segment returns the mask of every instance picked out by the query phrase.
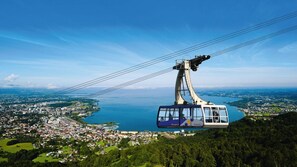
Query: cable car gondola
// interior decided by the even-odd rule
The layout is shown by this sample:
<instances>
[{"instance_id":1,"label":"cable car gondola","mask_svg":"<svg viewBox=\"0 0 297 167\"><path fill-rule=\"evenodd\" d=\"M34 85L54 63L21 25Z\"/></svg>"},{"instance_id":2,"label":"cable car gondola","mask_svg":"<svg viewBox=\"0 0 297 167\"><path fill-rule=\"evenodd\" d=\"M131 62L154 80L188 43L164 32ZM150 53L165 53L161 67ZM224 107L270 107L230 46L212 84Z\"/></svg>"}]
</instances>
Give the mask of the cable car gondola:
<instances>
[{"instance_id":1,"label":"cable car gondola","mask_svg":"<svg viewBox=\"0 0 297 167\"><path fill-rule=\"evenodd\" d=\"M229 123L228 113L225 105L216 105L212 103L202 100L195 92L191 82L190 74L190 70L197 71L198 66L204 61L211 57L208 55L203 55L190 60L184 60L181 62L176 64L173 69L179 70L177 77L175 89L175 104L167 106L160 106L158 111L157 124L158 128L226 128ZM182 91L188 91L191 98L192 99L192 103L187 102L182 95ZM183 88L186 84L187 89Z\"/></svg>"}]
</instances>

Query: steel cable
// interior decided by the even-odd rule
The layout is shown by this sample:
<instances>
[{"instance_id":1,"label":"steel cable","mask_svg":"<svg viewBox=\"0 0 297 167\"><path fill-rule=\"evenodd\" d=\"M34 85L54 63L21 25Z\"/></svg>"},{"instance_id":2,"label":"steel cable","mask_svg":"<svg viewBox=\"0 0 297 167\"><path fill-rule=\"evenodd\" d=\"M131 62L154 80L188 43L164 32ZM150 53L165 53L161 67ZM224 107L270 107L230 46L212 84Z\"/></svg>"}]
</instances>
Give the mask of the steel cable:
<instances>
[{"instance_id":1,"label":"steel cable","mask_svg":"<svg viewBox=\"0 0 297 167\"><path fill-rule=\"evenodd\" d=\"M268 34L251 40L232 46L227 48L219 51L217 51L211 54L210 53L211 57L215 57L241 48L247 46L266 40L283 34L293 31L297 29L297 25L296 25ZM172 71L172 67L171 67L160 71L146 75L118 85L114 86L110 88L105 89L89 95L87 97L91 98L94 97L106 94L119 89L132 85L136 83L142 82L142 81L150 79Z\"/></svg>"},{"instance_id":2,"label":"steel cable","mask_svg":"<svg viewBox=\"0 0 297 167\"><path fill-rule=\"evenodd\" d=\"M142 69L153 65L162 62L179 56L193 51L208 47L209 46L228 40L250 32L252 32L260 29L283 21L286 20L294 18L297 16L297 11L278 17L274 18L258 24L248 27L220 37L204 42L200 43L184 49L153 59L124 69L119 71L114 72L82 83L62 90L55 92L59 94L64 94L73 92L105 81L110 80L117 77Z\"/></svg>"}]
</instances>

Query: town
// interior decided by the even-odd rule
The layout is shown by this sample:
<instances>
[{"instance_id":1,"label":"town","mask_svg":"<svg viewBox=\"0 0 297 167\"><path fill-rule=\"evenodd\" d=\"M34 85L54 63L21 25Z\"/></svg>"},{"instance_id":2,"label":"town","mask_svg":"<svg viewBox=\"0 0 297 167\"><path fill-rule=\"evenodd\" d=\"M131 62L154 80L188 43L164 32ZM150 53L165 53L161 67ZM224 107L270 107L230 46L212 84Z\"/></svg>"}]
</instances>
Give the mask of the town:
<instances>
[{"instance_id":1,"label":"town","mask_svg":"<svg viewBox=\"0 0 297 167\"><path fill-rule=\"evenodd\" d=\"M38 157L32 160L40 163L49 162L57 162L64 163L81 161L87 158L91 154L103 155L115 150L119 150L134 146L143 145L159 141L160 137L171 139L181 136L193 136L196 132L184 131L159 132L143 131L123 131L117 130L118 124L113 122L108 122L100 124L88 124L83 121L84 117L92 115L95 112L100 112L99 102L93 99L75 98L64 96L28 95L24 96L2 94L0 100L0 133L1 135L0 148L3 152L0 155L1 161L7 161L4 152L16 153L22 149L27 150L41 150ZM249 118L260 118L269 119L273 116L297 110L297 103L295 91L289 91L274 93L267 91L226 91L220 91L203 93L203 95L230 97L238 99L228 104L238 107ZM26 147L21 146L26 145Z\"/></svg>"},{"instance_id":2,"label":"town","mask_svg":"<svg viewBox=\"0 0 297 167\"><path fill-rule=\"evenodd\" d=\"M267 89L251 89L253 90L245 89L240 89L238 90L227 90L221 91L219 90L215 92L204 92L205 95L225 97L232 97L238 99L235 101L227 103L233 106L235 106L240 110L245 113L245 115L251 118L256 118L254 117L260 118L269 119L269 117L277 116L277 115L290 112L297 112L297 100L296 93L297 95L296 89L281 89L276 92L272 89L273 90Z\"/></svg>"},{"instance_id":3,"label":"town","mask_svg":"<svg viewBox=\"0 0 297 167\"><path fill-rule=\"evenodd\" d=\"M80 144L85 145L86 149L90 151L96 150L96 154L104 154L114 149L120 149L119 145L132 146L150 143L156 141L160 133L156 132L120 131L115 129L117 125L113 123L95 124L87 124L82 121L82 118L91 114L99 109L98 103L94 100L88 99L79 99L67 97L27 97L2 95L0 103L0 124L1 138L8 139L13 139L19 136L25 136L39 139L31 145L36 149L51 147L57 148L46 154L45 160L49 160L63 162L75 161L83 159L87 157L77 152L81 149L75 149L75 145ZM52 141L60 141L60 143L54 142Z\"/></svg>"}]
</instances>

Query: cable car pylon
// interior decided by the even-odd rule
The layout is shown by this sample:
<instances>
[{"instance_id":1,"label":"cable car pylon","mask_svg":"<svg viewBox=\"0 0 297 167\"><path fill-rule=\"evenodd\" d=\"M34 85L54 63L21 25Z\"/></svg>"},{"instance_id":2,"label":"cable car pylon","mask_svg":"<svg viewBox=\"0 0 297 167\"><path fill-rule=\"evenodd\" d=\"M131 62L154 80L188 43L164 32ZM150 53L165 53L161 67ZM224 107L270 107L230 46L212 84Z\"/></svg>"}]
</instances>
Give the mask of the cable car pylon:
<instances>
[{"instance_id":1,"label":"cable car pylon","mask_svg":"<svg viewBox=\"0 0 297 167\"><path fill-rule=\"evenodd\" d=\"M172 68L178 71L175 88L175 100L174 105L166 106L160 106L158 111L157 124L159 128L219 128L225 128L229 125L229 121L227 109L225 105L216 105L210 102L205 101L197 95L192 85L190 74L190 70L196 71L201 63L206 60L210 59L210 55L204 55L198 56L190 60L182 60L182 62L178 63ZM190 102L186 100L182 93L185 89L181 87L186 85L186 86L192 101Z\"/></svg>"}]
</instances>

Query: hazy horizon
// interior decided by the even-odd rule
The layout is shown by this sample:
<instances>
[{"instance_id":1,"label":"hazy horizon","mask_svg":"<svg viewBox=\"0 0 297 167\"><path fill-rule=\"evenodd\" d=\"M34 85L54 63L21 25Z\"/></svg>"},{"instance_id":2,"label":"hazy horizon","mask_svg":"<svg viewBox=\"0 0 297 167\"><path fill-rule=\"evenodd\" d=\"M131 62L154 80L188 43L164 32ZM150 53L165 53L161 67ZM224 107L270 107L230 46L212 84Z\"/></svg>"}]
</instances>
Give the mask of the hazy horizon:
<instances>
[{"instance_id":1,"label":"hazy horizon","mask_svg":"<svg viewBox=\"0 0 297 167\"><path fill-rule=\"evenodd\" d=\"M72 1L67 0L56 3L49 1L32 1L28 3L18 0L0 2L0 87L20 87L37 88L41 87L51 89L68 87L136 65L141 63L224 35L295 11L297 0L290 0L285 3L281 2L259 1L241 1L234 6L232 1L187 1L187 3L179 1L169 2L165 1L159 2L157 6L153 1L141 2L128 1L115 3L100 1L93 1L72 3ZM286 34L212 58L201 64L199 70L191 75L195 87L296 87L297 83L297 35L296 30ZM251 33L202 49L177 57L176 59L189 59L197 55L209 54L237 44L252 39L292 26L296 23L297 18L293 18ZM141 70L98 84L99 87L110 87L175 65L175 58ZM127 88L174 87L177 70L133 85Z\"/></svg>"}]
</instances>

